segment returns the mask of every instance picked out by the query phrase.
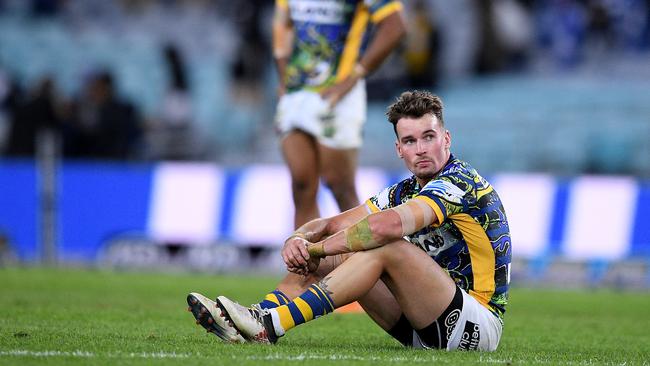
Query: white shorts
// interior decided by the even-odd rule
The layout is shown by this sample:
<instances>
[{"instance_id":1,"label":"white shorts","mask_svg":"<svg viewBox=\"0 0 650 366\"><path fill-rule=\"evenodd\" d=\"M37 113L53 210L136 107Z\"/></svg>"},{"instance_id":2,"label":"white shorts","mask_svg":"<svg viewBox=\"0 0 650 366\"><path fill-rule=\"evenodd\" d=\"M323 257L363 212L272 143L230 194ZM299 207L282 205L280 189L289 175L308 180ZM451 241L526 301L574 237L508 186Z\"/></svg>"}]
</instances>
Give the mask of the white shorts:
<instances>
[{"instance_id":1,"label":"white shorts","mask_svg":"<svg viewBox=\"0 0 650 366\"><path fill-rule=\"evenodd\" d=\"M452 317L458 316L456 324L448 339L447 350L468 350L491 351L496 350L500 340L502 332L502 321L488 309L482 305L473 297L463 290L461 290L463 298L463 306L459 316L457 310L453 311L448 315L446 320ZM416 348L429 348L421 342L415 330L413 333L413 347Z\"/></svg>"},{"instance_id":2,"label":"white shorts","mask_svg":"<svg viewBox=\"0 0 650 366\"><path fill-rule=\"evenodd\" d=\"M301 130L315 137L320 144L334 149L349 149L362 147L362 128L366 120L367 106L365 80L360 80L336 105L333 110L329 109L328 102L322 99L318 93L312 91L302 90L283 95L278 103L275 121L277 128L283 137L292 130Z\"/></svg>"}]
</instances>

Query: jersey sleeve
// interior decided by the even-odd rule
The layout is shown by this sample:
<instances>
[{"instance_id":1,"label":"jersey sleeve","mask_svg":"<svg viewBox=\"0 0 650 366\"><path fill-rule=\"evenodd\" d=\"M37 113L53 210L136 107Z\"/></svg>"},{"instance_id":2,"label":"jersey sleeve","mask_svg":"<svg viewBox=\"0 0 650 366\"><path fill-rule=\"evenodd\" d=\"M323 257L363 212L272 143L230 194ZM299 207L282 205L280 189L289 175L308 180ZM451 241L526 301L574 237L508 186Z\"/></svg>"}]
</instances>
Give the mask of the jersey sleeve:
<instances>
[{"instance_id":1,"label":"jersey sleeve","mask_svg":"<svg viewBox=\"0 0 650 366\"><path fill-rule=\"evenodd\" d=\"M397 11L401 11L403 7L402 1L390 0L364 0L365 5L368 7L370 15L370 20L375 24L380 22L388 16Z\"/></svg>"},{"instance_id":2,"label":"jersey sleeve","mask_svg":"<svg viewBox=\"0 0 650 366\"><path fill-rule=\"evenodd\" d=\"M437 216L438 222L435 226L439 226L450 216L462 212L468 206L465 198L466 192L453 183L454 182L446 177L433 180L426 184L414 199L419 199L431 206Z\"/></svg>"},{"instance_id":3,"label":"jersey sleeve","mask_svg":"<svg viewBox=\"0 0 650 366\"><path fill-rule=\"evenodd\" d=\"M393 185L382 190L382 191L366 200L366 204L371 212L378 212L392 207L390 201L391 192L395 189L396 185Z\"/></svg>"}]
</instances>

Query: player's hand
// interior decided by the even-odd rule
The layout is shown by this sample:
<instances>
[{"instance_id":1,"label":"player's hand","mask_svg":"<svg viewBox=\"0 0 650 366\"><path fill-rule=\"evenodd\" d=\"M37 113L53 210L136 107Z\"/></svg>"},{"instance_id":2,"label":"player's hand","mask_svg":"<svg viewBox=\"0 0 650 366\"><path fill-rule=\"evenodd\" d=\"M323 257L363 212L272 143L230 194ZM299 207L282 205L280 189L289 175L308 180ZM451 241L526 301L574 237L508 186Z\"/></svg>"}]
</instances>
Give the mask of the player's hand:
<instances>
[{"instance_id":1,"label":"player's hand","mask_svg":"<svg viewBox=\"0 0 650 366\"><path fill-rule=\"evenodd\" d=\"M316 272L319 266L321 259L322 258L316 257L311 257L308 261L306 269L308 273L312 273Z\"/></svg>"},{"instance_id":2,"label":"player's hand","mask_svg":"<svg viewBox=\"0 0 650 366\"><path fill-rule=\"evenodd\" d=\"M281 254L288 270L295 273L293 270L306 269L308 265L308 261L310 257L306 246L311 243L303 238L296 236L290 236L285 242Z\"/></svg>"},{"instance_id":3,"label":"player's hand","mask_svg":"<svg viewBox=\"0 0 650 366\"><path fill-rule=\"evenodd\" d=\"M320 93L321 97L329 103L329 107L331 108L335 107L338 102L355 86L359 78L351 75L344 80L324 89Z\"/></svg>"},{"instance_id":4,"label":"player's hand","mask_svg":"<svg viewBox=\"0 0 650 366\"><path fill-rule=\"evenodd\" d=\"M321 258L316 257L312 257L307 261L307 265L303 267L297 267L287 266L288 271L299 275L306 276L317 271L320 263Z\"/></svg>"}]
</instances>

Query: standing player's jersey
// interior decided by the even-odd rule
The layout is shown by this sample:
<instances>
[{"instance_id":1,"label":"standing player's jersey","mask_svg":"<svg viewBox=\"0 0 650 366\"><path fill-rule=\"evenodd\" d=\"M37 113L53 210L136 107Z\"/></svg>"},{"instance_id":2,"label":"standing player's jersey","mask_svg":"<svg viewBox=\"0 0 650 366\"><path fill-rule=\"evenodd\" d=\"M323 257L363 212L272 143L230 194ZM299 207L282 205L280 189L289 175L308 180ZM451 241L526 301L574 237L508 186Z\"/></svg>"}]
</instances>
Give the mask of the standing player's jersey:
<instances>
[{"instance_id":1,"label":"standing player's jersey","mask_svg":"<svg viewBox=\"0 0 650 366\"><path fill-rule=\"evenodd\" d=\"M292 54L286 72L286 82L287 90L292 91L303 89L317 91L347 77L351 72L365 46L368 34L369 22L378 23L389 15L402 8L401 2L393 0L276 0L276 6L287 9L294 29L294 38Z\"/></svg>"},{"instance_id":2,"label":"standing player's jersey","mask_svg":"<svg viewBox=\"0 0 650 366\"><path fill-rule=\"evenodd\" d=\"M410 242L422 248L444 269L448 272L456 284L501 318L507 305L511 256L511 242L508 223L500 198L492 186L467 163L457 159L452 155L446 165L437 176L421 188L413 176L385 189L380 193L366 201L371 210L375 211L383 210L398 206L410 199L420 199L432 207L438 219L438 223L423 229L407 237Z\"/></svg>"}]
</instances>

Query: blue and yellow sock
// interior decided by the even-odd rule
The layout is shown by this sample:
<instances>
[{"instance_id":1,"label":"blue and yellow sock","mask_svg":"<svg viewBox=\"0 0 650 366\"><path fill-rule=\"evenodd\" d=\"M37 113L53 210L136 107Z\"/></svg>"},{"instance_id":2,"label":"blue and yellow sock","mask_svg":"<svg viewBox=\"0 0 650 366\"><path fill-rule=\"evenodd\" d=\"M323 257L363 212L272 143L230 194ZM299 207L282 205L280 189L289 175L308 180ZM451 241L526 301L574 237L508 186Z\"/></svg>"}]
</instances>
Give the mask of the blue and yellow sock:
<instances>
[{"instance_id":1,"label":"blue and yellow sock","mask_svg":"<svg viewBox=\"0 0 650 366\"><path fill-rule=\"evenodd\" d=\"M265 296L264 300L259 303L260 307L264 309L270 309L275 308L279 306L288 304L290 301L286 295L280 290L276 289Z\"/></svg>"},{"instance_id":2,"label":"blue and yellow sock","mask_svg":"<svg viewBox=\"0 0 650 366\"><path fill-rule=\"evenodd\" d=\"M336 308L330 296L320 287L316 284L312 284L304 293L287 304L283 305L271 310L271 314L273 321L276 335L281 336L288 330L296 326L329 313Z\"/></svg>"}]
</instances>

